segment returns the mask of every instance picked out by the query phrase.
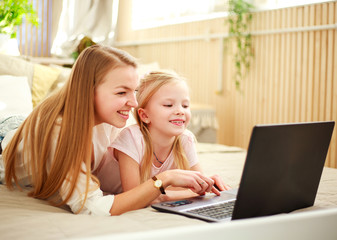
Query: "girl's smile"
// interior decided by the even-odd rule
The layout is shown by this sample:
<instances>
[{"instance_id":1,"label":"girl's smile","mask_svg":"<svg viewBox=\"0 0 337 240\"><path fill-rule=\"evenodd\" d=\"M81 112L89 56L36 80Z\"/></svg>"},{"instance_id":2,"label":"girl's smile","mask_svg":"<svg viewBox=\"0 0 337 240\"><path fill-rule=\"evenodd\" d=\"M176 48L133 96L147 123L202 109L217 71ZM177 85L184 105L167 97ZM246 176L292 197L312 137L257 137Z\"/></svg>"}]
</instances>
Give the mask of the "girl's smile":
<instances>
[{"instance_id":1,"label":"girl's smile","mask_svg":"<svg viewBox=\"0 0 337 240\"><path fill-rule=\"evenodd\" d=\"M181 119L177 119L175 120L171 120L170 122L175 125L180 126L184 126L185 121Z\"/></svg>"}]
</instances>

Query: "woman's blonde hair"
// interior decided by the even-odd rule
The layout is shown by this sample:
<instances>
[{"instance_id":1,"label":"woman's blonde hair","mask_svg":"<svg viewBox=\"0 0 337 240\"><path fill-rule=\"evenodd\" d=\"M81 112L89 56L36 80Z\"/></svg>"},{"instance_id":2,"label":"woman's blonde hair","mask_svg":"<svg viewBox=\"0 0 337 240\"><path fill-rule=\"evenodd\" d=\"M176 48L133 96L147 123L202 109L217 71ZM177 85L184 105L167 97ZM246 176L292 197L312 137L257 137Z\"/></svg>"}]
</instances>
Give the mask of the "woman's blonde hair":
<instances>
[{"instance_id":1,"label":"woman's blonde hair","mask_svg":"<svg viewBox=\"0 0 337 240\"><path fill-rule=\"evenodd\" d=\"M114 48L98 45L94 45L84 50L80 55L74 65L69 79L60 90L46 99L34 109L21 126L17 130L13 138L4 150L3 155L5 166L5 178L7 187L11 190L14 186L13 179L16 186L20 187L15 168L19 156L27 163L27 171L31 174L32 189L28 195L40 199L50 199L60 188L66 179L68 182L67 196L61 201L52 204L59 206L67 203L75 189L77 180L83 163L86 165L86 190L82 207L83 208L89 189L89 181L92 179L99 184L99 180L91 174L92 132L95 122L94 96L95 88L99 85L106 74L112 69L124 66L128 66L137 67L135 59L125 52ZM47 173L47 161L51 156L51 146L53 141L57 141L56 148L49 173ZM58 139L52 139L52 135L53 129L59 117L63 117L62 118ZM22 156L19 155L19 146L23 139L23 147Z\"/></svg>"},{"instance_id":2,"label":"woman's blonde hair","mask_svg":"<svg viewBox=\"0 0 337 240\"><path fill-rule=\"evenodd\" d=\"M151 172L152 163L153 155L153 147L152 142L147 123L142 121L138 114L138 108L145 108L148 103L153 95L158 91L160 87L170 83L180 81L185 81L182 77L173 72L169 71L157 71L155 72L151 72L147 74L142 78L136 95L138 103L138 106L135 108L134 115L137 122L143 135L145 144L145 150L144 154L140 168L141 181L143 182L150 178ZM183 148L181 142L180 136L177 136L173 144L172 148L174 159L174 163L177 168L182 169L189 169L189 163L186 156Z\"/></svg>"}]
</instances>

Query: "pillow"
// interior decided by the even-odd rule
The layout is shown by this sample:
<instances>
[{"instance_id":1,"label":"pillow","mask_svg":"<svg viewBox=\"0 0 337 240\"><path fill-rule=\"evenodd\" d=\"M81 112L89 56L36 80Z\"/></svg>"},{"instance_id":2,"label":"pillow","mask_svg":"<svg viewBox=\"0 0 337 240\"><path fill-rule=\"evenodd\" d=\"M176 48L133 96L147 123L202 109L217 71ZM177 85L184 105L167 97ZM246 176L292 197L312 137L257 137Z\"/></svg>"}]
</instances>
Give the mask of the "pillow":
<instances>
[{"instance_id":1,"label":"pillow","mask_svg":"<svg viewBox=\"0 0 337 240\"><path fill-rule=\"evenodd\" d=\"M58 77L60 73L60 70L58 69L38 64L34 64L34 72L32 86L32 98L33 108L37 105L46 97L49 90L54 83Z\"/></svg>"},{"instance_id":2,"label":"pillow","mask_svg":"<svg viewBox=\"0 0 337 240\"><path fill-rule=\"evenodd\" d=\"M27 77L23 76L17 77L19 76L0 75L0 118L4 117L4 118L15 115L19 115L28 116L33 109L32 105L31 96L31 91L29 86Z\"/></svg>"},{"instance_id":3,"label":"pillow","mask_svg":"<svg viewBox=\"0 0 337 240\"><path fill-rule=\"evenodd\" d=\"M52 92L57 90L62 87L69 78L71 74L71 71L72 69L68 67L64 67L59 65L52 64L48 66L61 70L60 71L60 73L58 77L49 90L49 92L48 94L52 93Z\"/></svg>"},{"instance_id":4,"label":"pillow","mask_svg":"<svg viewBox=\"0 0 337 240\"><path fill-rule=\"evenodd\" d=\"M0 75L22 76L24 76L28 77L28 82L30 87L32 87L33 76L34 70L34 64L18 57L11 56L3 54L0 54Z\"/></svg>"}]
</instances>

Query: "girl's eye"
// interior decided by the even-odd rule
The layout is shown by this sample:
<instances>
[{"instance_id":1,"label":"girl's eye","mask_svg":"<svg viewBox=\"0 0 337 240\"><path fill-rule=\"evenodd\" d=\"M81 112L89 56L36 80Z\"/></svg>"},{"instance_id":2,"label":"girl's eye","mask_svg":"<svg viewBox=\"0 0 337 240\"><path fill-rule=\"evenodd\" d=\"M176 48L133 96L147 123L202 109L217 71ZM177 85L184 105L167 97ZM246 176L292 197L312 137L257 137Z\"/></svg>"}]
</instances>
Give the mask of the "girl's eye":
<instances>
[{"instance_id":1,"label":"girl's eye","mask_svg":"<svg viewBox=\"0 0 337 240\"><path fill-rule=\"evenodd\" d=\"M183 108L189 108L189 105L183 105Z\"/></svg>"},{"instance_id":2,"label":"girl's eye","mask_svg":"<svg viewBox=\"0 0 337 240\"><path fill-rule=\"evenodd\" d=\"M172 107L172 104L166 104L163 106L168 107Z\"/></svg>"}]
</instances>

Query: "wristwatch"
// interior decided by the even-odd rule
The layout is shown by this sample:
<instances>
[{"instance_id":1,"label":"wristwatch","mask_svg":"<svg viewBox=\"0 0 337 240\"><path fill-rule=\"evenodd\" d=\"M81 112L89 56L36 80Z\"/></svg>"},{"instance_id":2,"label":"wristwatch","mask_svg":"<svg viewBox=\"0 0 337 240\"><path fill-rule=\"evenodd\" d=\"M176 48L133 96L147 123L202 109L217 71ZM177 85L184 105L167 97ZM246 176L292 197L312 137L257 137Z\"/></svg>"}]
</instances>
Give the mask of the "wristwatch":
<instances>
[{"instance_id":1,"label":"wristwatch","mask_svg":"<svg viewBox=\"0 0 337 240\"><path fill-rule=\"evenodd\" d=\"M153 176L152 178L154 181L154 186L159 189L162 194L166 194L166 193L162 184L162 181L156 178L156 176Z\"/></svg>"}]
</instances>

